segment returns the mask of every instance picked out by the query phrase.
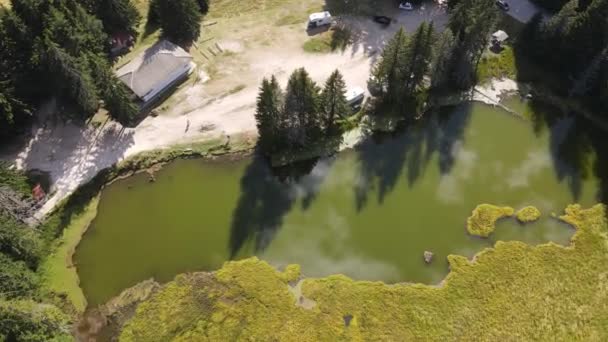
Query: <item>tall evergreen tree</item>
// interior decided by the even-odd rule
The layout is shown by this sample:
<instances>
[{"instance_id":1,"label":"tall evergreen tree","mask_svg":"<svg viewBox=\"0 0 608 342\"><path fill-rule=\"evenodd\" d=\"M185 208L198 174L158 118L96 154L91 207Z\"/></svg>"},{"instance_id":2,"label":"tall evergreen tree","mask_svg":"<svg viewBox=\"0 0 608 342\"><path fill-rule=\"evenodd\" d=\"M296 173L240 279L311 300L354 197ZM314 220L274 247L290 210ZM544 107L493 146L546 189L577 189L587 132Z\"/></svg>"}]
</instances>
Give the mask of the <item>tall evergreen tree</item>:
<instances>
[{"instance_id":1,"label":"tall evergreen tree","mask_svg":"<svg viewBox=\"0 0 608 342\"><path fill-rule=\"evenodd\" d=\"M447 86L449 79L449 72L451 68L451 64L453 57L453 52L455 44L454 36L448 27L441 35L434 46L432 67L431 68L431 87L437 89Z\"/></svg>"},{"instance_id":2,"label":"tall evergreen tree","mask_svg":"<svg viewBox=\"0 0 608 342\"><path fill-rule=\"evenodd\" d=\"M104 107L112 118L123 124L130 124L139 112L139 108L135 105L125 84L118 79L113 72L107 60L99 55L90 54L86 56L91 72L92 76L95 81L95 85L98 91L99 95L104 101Z\"/></svg>"},{"instance_id":3,"label":"tall evergreen tree","mask_svg":"<svg viewBox=\"0 0 608 342\"><path fill-rule=\"evenodd\" d=\"M291 75L288 82L285 99L285 118L289 128L288 142L292 145L296 145L302 146L319 136L320 130L320 119L318 114L319 104L319 90L316 84L309 76L307 72L303 67L294 71Z\"/></svg>"},{"instance_id":4,"label":"tall evergreen tree","mask_svg":"<svg viewBox=\"0 0 608 342\"><path fill-rule=\"evenodd\" d=\"M433 25L423 22L415 32L409 43L406 54L404 82L404 96L412 96L428 71L431 62L434 30Z\"/></svg>"},{"instance_id":5,"label":"tall evergreen tree","mask_svg":"<svg viewBox=\"0 0 608 342\"><path fill-rule=\"evenodd\" d=\"M157 2L160 25L163 33L169 40L179 44L188 44L197 40L200 34L200 23L202 16L197 0L156 0Z\"/></svg>"},{"instance_id":6,"label":"tall evergreen tree","mask_svg":"<svg viewBox=\"0 0 608 342\"><path fill-rule=\"evenodd\" d=\"M386 90L386 94L382 94L385 100L391 103L397 103L402 96L404 87L403 81L404 65L404 58L408 45L408 37L402 27L387 44L383 51L379 61L375 65L372 71L372 75L380 86L382 91Z\"/></svg>"},{"instance_id":7,"label":"tall evergreen tree","mask_svg":"<svg viewBox=\"0 0 608 342\"><path fill-rule=\"evenodd\" d=\"M456 47L454 50L454 63L452 63L453 69L451 72L452 84L459 88L465 89L471 87L476 80L476 69L482 54L489 42L489 37L494 28L498 18L498 13L495 6L492 1L478 0L463 0L453 9L448 26L456 37Z\"/></svg>"},{"instance_id":8,"label":"tall evergreen tree","mask_svg":"<svg viewBox=\"0 0 608 342\"><path fill-rule=\"evenodd\" d=\"M259 143L263 152L269 154L275 152L283 143L283 136L284 126L282 122L283 98L283 93L276 79L273 74L270 80L264 78L258 96L255 116L259 135Z\"/></svg>"},{"instance_id":9,"label":"tall evergreen tree","mask_svg":"<svg viewBox=\"0 0 608 342\"><path fill-rule=\"evenodd\" d=\"M10 80L4 80L0 79L0 141L11 136L16 132L15 127L26 119L30 114L29 106L16 96Z\"/></svg>"},{"instance_id":10,"label":"tall evergreen tree","mask_svg":"<svg viewBox=\"0 0 608 342\"><path fill-rule=\"evenodd\" d=\"M91 115L98 109L99 101L96 87L89 71L87 63L70 55L57 44L49 39L45 39L43 60L48 69L48 74L52 75L53 87L59 96L66 102L71 104L79 112L81 117L85 118Z\"/></svg>"},{"instance_id":11,"label":"tall evergreen tree","mask_svg":"<svg viewBox=\"0 0 608 342\"><path fill-rule=\"evenodd\" d=\"M132 34L135 34L141 21L141 16L137 9L131 0L98 0L95 12L98 18L102 21L105 32L111 35L112 34L120 32L128 32Z\"/></svg>"},{"instance_id":12,"label":"tall evergreen tree","mask_svg":"<svg viewBox=\"0 0 608 342\"><path fill-rule=\"evenodd\" d=\"M341 73L336 69L330 76L326 82L320 97L323 127L327 134L334 134L337 126L336 120L347 116L350 110L345 96L346 88L346 83L345 83Z\"/></svg>"}]
</instances>

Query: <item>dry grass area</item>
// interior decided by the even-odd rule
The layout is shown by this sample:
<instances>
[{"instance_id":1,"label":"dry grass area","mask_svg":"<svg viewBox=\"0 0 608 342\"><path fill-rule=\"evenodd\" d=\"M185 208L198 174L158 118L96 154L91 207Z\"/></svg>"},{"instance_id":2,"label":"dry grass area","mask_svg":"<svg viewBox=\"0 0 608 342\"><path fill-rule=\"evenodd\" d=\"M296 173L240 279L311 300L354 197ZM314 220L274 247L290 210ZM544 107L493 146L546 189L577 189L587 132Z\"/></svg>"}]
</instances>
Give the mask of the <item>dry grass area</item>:
<instances>
[{"instance_id":1,"label":"dry grass area","mask_svg":"<svg viewBox=\"0 0 608 342\"><path fill-rule=\"evenodd\" d=\"M302 294L289 290L297 287L298 267L291 267L282 272L255 258L225 264L222 269L214 273L195 273L179 276L150 299L139 305L134 316L121 332L121 341L171 340L176 341L208 340L215 341L248 340L305 341L383 340L390 341L444 341L448 340L503 341L551 340L562 341L588 340L601 341L608 339L608 241L605 209L601 204L586 210L573 204L560 219L576 227L576 232L569 247L565 247L551 243L535 246L514 241L497 243L494 248L485 249L472 260L454 254L448 257L451 271L441 286L403 284L387 285L380 282L355 281L340 275L317 279L304 279L301 284ZM314 303L304 307L300 303Z\"/></svg>"}]
</instances>

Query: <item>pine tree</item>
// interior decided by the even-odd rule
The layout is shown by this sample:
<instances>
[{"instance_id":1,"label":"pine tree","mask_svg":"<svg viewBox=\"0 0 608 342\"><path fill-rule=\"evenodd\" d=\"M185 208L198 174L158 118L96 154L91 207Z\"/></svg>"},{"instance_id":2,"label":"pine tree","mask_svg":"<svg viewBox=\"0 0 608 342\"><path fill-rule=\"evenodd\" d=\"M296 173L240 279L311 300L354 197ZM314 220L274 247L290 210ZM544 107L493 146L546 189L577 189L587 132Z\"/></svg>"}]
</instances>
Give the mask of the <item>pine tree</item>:
<instances>
[{"instance_id":1,"label":"pine tree","mask_svg":"<svg viewBox=\"0 0 608 342\"><path fill-rule=\"evenodd\" d=\"M404 80L405 84L404 88L405 96L409 97L414 93L428 71L432 55L432 45L434 32L433 25L423 22L418 28L411 39L407 49L405 65L407 65Z\"/></svg>"},{"instance_id":2,"label":"pine tree","mask_svg":"<svg viewBox=\"0 0 608 342\"><path fill-rule=\"evenodd\" d=\"M450 29L448 27L441 35L439 39L434 46L432 67L431 68L431 87L438 89L445 87L449 81L449 73L453 56L453 52L455 44L455 39Z\"/></svg>"},{"instance_id":3,"label":"pine tree","mask_svg":"<svg viewBox=\"0 0 608 342\"><path fill-rule=\"evenodd\" d=\"M326 82L320 98L323 127L327 134L335 133L335 130L337 126L336 119L346 117L350 111L345 95L346 89L346 85L341 74L337 69L330 76Z\"/></svg>"},{"instance_id":4,"label":"pine tree","mask_svg":"<svg viewBox=\"0 0 608 342\"><path fill-rule=\"evenodd\" d=\"M44 63L48 68L47 73L52 75L53 87L58 94L67 102L71 103L83 118L92 115L98 108L99 101L96 88L87 65L83 61L71 56L54 42L45 38L44 45Z\"/></svg>"},{"instance_id":5,"label":"pine tree","mask_svg":"<svg viewBox=\"0 0 608 342\"><path fill-rule=\"evenodd\" d=\"M318 114L319 104L319 89L303 67L294 71L290 77L288 82L285 99L285 121L287 124L289 132L288 141L292 146L302 146L319 136L320 130L320 119Z\"/></svg>"},{"instance_id":6,"label":"pine tree","mask_svg":"<svg viewBox=\"0 0 608 342\"><path fill-rule=\"evenodd\" d=\"M18 98L15 92L10 80L6 79L2 80L0 77L0 141L7 137L12 136L18 123L29 117L31 113L28 105Z\"/></svg>"},{"instance_id":7,"label":"pine tree","mask_svg":"<svg viewBox=\"0 0 608 342\"><path fill-rule=\"evenodd\" d=\"M375 79L373 82L377 82L383 93L382 95L389 103L396 103L403 93L404 86L403 82L404 66L404 57L408 44L408 38L403 28L401 28L387 44L381 55L380 59L373 68L372 75ZM384 94L384 89L386 89L386 94Z\"/></svg>"},{"instance_id":8,"label":"pine tree","mask_svg":"<svg viewBox=\"0 0 608 342\"><path fill-rule=\"evenodd\" d=\"M140 111L131 98L130 93L125 84L118 79L113 72L108 61L100 55L88 54L86 57L93 78L100 97L104 100L104 107L112 118L124 125L130 124Z\"/></svg>"},{"instance_id":9,"label":"pine tree","mask_svg":"<svg viewBox=\"0 0 608 342\"><path fill-rule=\"evenodd\" d=\"M44 30L42 34L48 39L56 43L66 52L72 56L77 57L83 53L105 54L104 47L107 41L107 36L103 30L103 26L100 20L90 14L81 6L73 0L68 0L49 7L48 11L44 16Z\"/></svg>"},{"instance_id":10,"label":"pine tree","mask_svg":"<svg viewBox=\"0 0 608 342\"><path fill-rule=\"evenodd\" d=\"M95 12L98 18L102 21L105 32L111 35L112 34L120 32L127 32L133 34L135 34L141 21L141 16L131 0L98 0Z\"/></svg>"},{"instance_id":11,"label":"pine tree","mask_svg":"<svg viewBox=\"0 0 608 342\"><path fill-rule=\"evenodd\" d=\"M450 16L449 27L456 38L456 46L454 50L454 63L452 63L453 68L450 73L453 86L464 89L471 87L476 80L476 75L475 71L482 54L489 42L490 35L493 30L498 18L498 12L492 1L478 0L462 0L455 8Z\"/></svg>"},{"instance_id":12,"label":"pine tree","mask_svg":"<svg viewBox=\"0 0 608 342\"><path fill-rule=\"evenodd\" d=\"M591 90L597 82L600 77L600 71L602 62L608 60L608 45L604 50L597 54L586 67L578 76L574 82L572 87L569 93L570 96L578 96L585 95L589 94Z\"/></svg>"},{"instance_id":13,"label":"pine tree","mask_svg":"<svg viewBox=\"0 0 608 342\"><path fill-rule=\"evenodd\" d=\"M264 77L257 100L257 104L255 117L259 134L259 143L261 148L264 153L269 154L275 152L282 143L283 133L284 127L282 123L282 117L281 113L283 108L283 96L282 91L276 79L273 74L270 81Z\"/></svg>"},{"instance_id":14,"label":"pine tree","mask_svg":"<svg viewBox=\"0 0 608 342\"><path fill-rule=\"evenodd\" d=\"M202 17L197 0L157 0L158 4L158 9L160 24L163 34L170 40L179 44L189 44L197 40L200 34L200 22Z\"/></svg>"}]
</instances>

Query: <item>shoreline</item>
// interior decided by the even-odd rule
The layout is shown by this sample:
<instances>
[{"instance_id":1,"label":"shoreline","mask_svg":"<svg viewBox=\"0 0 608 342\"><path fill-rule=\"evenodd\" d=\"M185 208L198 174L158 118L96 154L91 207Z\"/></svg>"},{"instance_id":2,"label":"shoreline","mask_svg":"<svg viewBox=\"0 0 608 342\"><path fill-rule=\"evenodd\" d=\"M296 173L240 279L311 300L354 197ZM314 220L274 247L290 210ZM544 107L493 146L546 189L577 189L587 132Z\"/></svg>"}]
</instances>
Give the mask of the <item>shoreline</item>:
<instances>
[{"instance_id":1,"label":"shoreline","mask_svg":"<svg viewBox=\"0 0 608 342\"><path fill-rule=\"evenodd\" d=\"M110 122L97 129L92 129L66 125L58 127L59 133L80 135L77 149L83 149L76 154L56 159L54 152L47 159L35 162L36 158L42 158L41 155L29 155L42 153L36 145L46 138L42 127L33 127L29 143L14 156L4 156L19 170L38 169L49 174L52 180L48 198L34 214L32 221L43 221L51 215L71 196L105 170L118 168L134 160L141 160L155 154L170 153L181 150L183 156L202 154L201 147L211 145L229 137L228 133L218 134L198 134L186 136L178 143L156 145L147 141L137 142L133 141L131 146L121 148L122 139L130 139L134 129L120 129L116 123ZM475 101L495 106L500 103L501 97L518 90L518 84L510 79L493 79L488 84L475 87L475 91L458 93L454 98L448 100L448 104ZM340 146L338 151L354 147L365 138L360 126L344 134L344 141ZM231 133L236 146L246 141L253 147L257 138L257 133L245 129Z\"/></svg>"},{"instance_id":2,"label":"shoreline","mask_svg":"<svg viewBox=\"0 0 608 342\"><path fill-rule=\"evenodd\" d=\"M250 269L262 266L277 276L286 287L286 291L292 296L294 305L305 310L311 310L318 306L323 305L323 300L334 295L330 292L323 294L316 291L302 291L301 286L306 285L332 284L338 282L345 286L354 286L363 289L367 287L380 294L382 289L390 289L390 291L415 291L421 295L430 291L446 291L454 286L463 286L456 279L462 279L463 274L473 274L478 268L492 260L497 253L505 254L507 249L511 249L516 252L524 250L528 253L539 253L550 249L561 252L574 250L583 247L578 245L581 235L590 234L596 234L596 228L588 220L589 213L601 217L606 209L605 205L597 204L585 209L577 205L568 205L559 217L560 221L574 228L575 232L572 236L568 245L562 245L551 242L535 245L529 245L519 241L497 241L493 246L484 248L470 258L455 254L448 255L448 271L444 278L437 284L426 284L410 282L386 283L381 281L365 280L355 280L342 274L334 274L324 277L307 277L301 274L298 264L291 264L283 268L278 268L263 260L253 257L237 261L227 261L218 269L213 271L191 272L176 275L174 279L162 284L154 281L147 280L125 289L118 295L99 308L94 314L100 313L109 324L100 329L109 329L119 334L123 332L125 327L132 323L133 318L143 315L145 310L139 311L139 305L154 300L158 300L154 296L176 286L176 282L188 282L188 279L214 279L227 286L233 286L225 281L234 281L232 277L223 276L230 270L247 275ZM138 297L129 294L140 292L140 288L153 288ZM127 301L123 307L119 303L124 302L123 297L133 297L132 301Z\"/></svg>"}]
</instances>

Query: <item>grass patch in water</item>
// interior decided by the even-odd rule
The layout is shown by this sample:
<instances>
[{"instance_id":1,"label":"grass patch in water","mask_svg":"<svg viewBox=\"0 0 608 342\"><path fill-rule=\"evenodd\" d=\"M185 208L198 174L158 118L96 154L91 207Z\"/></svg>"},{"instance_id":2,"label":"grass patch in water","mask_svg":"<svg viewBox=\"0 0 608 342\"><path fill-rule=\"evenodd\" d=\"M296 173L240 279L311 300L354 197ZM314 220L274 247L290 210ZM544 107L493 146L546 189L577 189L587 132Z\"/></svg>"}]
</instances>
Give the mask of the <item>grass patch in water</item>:
<instances>
[{"instance_id":1,"label":"grass patch in water","mask_svg":"<svg viewBox=\"0 0 608 342\"><path fill-rule=\"evenodd\" d=\"M296 340L300 341L385 340L601 340L608 340L608 242L604 207L599 205L585 211L578 205L568 206L562 219L577 228L570 246L566 247L551 243L535 246L516 241L500 242L478 254L472 261L460 256L449 256L450 272L441 286L403 284L387 285L381 282L355 281L341 275L317 279L305 279L302 284L302 295L315 303L309 310L298 306L288 285L297 269L290 268L288 272L279 272L268 264L255 258L227 263L216 273L193 273L179 276L137 308L135 316L127 323L120 336L122 341L159 340Z\"/></svg>"},{"instance_id":2,"label":"grass patch in water","mask_svg":"<svg viewBox=\"0 0 608 342\"><path fill-rule=\"evenodd\" d=\"M82 212L73 214L68 225L63 231L62 236L55 241L50 253L46 257L41 266L41 272L43 280L43 285L46 290L51 292L65 294L68 300L73 304L77 311L82 313L86 308L86 300L82 291L79 285L79 280L75 265L72 264L72 256L84 233L97 214L97 207L99 200L99 195L90 201L84 208Z\"/></svg>"},{"instance_id":3,"label":"grass patch in water","mask_svg":"<svg viewBox=\"0 0 608 342\"><path fill-rule=\"evenodd\" d=\"M541 213L536 207L532 206L527 206L517 211L516 216L517 220L522 223L527 223L535 221L539 219L541 215Z\"/></svg>"},{"instance_id":4,"label":"grass patch in water","mask_svg":"<svg viewBox=\"0 0 608 342\"><path fill-rule=\"evenodd\" d=\"M473 211L472 216L469 217L467 221L467 229L470 234L482 237L488 237L494 230L496 221L501 218L513 216L514 211L512 207L503 207L487 204L480 204Z\"/></svg>"}]
</instances>

